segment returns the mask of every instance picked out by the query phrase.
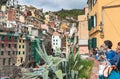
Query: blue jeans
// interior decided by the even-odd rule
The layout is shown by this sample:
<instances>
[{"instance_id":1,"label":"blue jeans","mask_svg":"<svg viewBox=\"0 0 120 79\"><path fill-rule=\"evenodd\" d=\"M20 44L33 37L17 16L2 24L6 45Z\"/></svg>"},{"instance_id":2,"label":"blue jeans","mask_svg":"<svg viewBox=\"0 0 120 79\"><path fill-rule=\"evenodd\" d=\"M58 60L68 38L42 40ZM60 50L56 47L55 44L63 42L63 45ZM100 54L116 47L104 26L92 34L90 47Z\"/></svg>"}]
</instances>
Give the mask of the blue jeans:
<instances>
[{"instance_id":1,"label":"blue jeans","mask_svg":"<svg viewBox=\"0 0 120 79\"><path fill-rule=\"evenodd\" d=\"M103 75L99 75L99 79L104 79L104 76Z\"/></svg>"}]
</instances>

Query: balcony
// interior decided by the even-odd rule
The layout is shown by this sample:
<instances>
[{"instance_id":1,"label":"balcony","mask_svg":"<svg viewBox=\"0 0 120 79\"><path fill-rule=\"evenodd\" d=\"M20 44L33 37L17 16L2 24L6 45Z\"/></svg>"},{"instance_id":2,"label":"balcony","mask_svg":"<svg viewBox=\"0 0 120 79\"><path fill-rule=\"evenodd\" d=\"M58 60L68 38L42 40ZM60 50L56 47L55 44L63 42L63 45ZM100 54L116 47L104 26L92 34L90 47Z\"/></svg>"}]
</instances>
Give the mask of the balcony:
<instances>
[{"instance_id":1,"label":"balcony","mask_svg":"<svg viewBox=\"0 0 120 79\"><path fill-rule=\"evenodd\" d=\"M101 30L100 26L97 26L93 28L90 30L90 35L92 35L96 33L101 32Z\"/></svg>"}]
</instances>

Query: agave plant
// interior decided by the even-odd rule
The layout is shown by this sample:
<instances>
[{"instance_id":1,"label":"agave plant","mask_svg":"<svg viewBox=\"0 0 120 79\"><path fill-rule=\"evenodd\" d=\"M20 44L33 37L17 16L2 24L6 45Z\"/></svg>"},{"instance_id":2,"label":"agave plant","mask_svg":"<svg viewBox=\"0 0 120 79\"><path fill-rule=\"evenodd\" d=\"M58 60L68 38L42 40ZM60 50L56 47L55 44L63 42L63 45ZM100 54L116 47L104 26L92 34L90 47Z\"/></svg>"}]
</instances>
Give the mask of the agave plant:
<instances>
[{"instance_id":1,"label":"agave plant","mask_svg":"<svg viewBox=\"0 0 120 79\"><path fill-rule=\"evenodd\" d=\"M42 50L39 44L39 39L36 39L37 44L35 48L37 52L35 53L38 53L41 58L46 62L46 67L42 67L42 71L40 72L43 72L41 76L44 78L42 79L57 79L55 78L63 79L63 75L64 76L62 72L59 68L60 63L65 62L66 62L68 61L64 58L49 56L47 54L44 46L42 43L42 48L43 48ZM25 75L29 76L22 79L28 79L33 78L40 75L38 72L38 74L34 73L25 73ZM41 69L41 66L40 67Z\"/></svg>"},{"instance_id":2,"label":"agave plant","mask_svg":"<svg viewBox=\"0 0 120 79\"><path fill-rule=\"evenodd\" d=\"M44 79L79 79L79 73L84 67L84 65L80 64L82 59L81 58L79 54L79 53L74 54L73 52L69 53L68 57L67 58L63 58L50 56L47 55L44 45L42 45L42 49L43 48L42 50L39 44L39 40L35 40L38 42L35 48L37 52L35 53L38 53L41 58L46 62L46 64L43 68L43 66L39 66L41 67L37 70L41 70L41 74L39 73L28 73L24 74L29 76L22 79L26 79L37 78L35 77L42 75L40 76Z\"/></svg>"}]
</instances>

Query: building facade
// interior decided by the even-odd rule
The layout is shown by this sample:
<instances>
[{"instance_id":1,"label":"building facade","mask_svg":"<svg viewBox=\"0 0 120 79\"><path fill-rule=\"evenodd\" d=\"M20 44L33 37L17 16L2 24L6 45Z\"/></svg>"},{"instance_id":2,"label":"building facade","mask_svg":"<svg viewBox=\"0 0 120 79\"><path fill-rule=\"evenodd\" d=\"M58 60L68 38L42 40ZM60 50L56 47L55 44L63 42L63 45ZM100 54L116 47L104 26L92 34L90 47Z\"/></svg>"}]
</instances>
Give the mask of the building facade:
<instances>
[{"instance_id":1,"label":"building facade","mask_svg":"<svg viewBox=\"0 0 120 79\"><path fill-rule=\"evenodd\" d=\"M26 56L26 39L23 35L19 35L18 41L17 44L17 49L18 51L17 56L17 60L16 65L18 66L25 62Z\"/></svg>"},{"instance_id":2,"label":"building facade","mask_svg":"<svg viewBox=\"0 0 120 79\"><path fill-rule=\"evenodd\" d=\"M56 50L61 48L61 41L60 34L56 32L54 32L52 36L52 47L55 52Z\"/></svg>"},{"instance_id":3,"label":"building facade","mask_svg":"<svg viewBox=\"0 0 120 79\"><path fill-rule=\"evenodd\" d=\"M111 40L113 43L113 49L115 49L117 44L120 40L120 35L119 35L120 33L118 29L120 28L119 26L120 24L119 19L120 21L120 14L119 16L120 6L120 0L113 0L115 1L111 0L88 0L88 11L89 13L88 22L89 38L90 36L89 41L89 49L92 48L100 47L100 45L102 45L105 39L106 40Z\"/></svg>"},{"instance_id":4,"label":"building facade","mask_svg":"<svg viewBox=\"0 0 120 79\"><path fill-rule=\"evenodd\" d=\"M17 35L9 34L5 33L7 32L3 32L1 33L0 31L0 66L9 65L15 65L15 64L17 61L17 54L18 50L17 52L17 46L18 36Z\"/></svg>"},{"instance_id":5,"label":"building facade","mask_svg":"<svg viewBox=\"0 0 120 79\"><path fill-rule=\"evenodd\" d=\"M82 54L89 54L88 49L88 37L89 39L88 34L88 22L87 18L88 14L88 8L86 8L88 7L84 8L84 13L86 14L82 15L79 15L78 18L78 23L79 21L78 25L78 29L80 30L78 30L79 42L79 53Z\"/></svg>"}]
</instances>

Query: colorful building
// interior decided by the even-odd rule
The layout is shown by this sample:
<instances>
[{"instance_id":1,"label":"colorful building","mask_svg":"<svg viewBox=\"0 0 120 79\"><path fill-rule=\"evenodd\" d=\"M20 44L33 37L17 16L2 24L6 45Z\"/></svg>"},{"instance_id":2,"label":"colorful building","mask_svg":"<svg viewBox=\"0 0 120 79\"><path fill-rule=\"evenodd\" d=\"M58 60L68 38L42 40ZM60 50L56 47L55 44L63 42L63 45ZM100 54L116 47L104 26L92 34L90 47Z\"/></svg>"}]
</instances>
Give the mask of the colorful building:
<instances>
[{"instance_id":1,"label":"colorful building","mask_svg":"<svg viewBox=\"0 0 120 79\"><path fill-rule=\"evenodd\" d=\"M61 48L61 41L60 34L58 32L54 32L52 36L52 40L51 38L52 42L52 47L55 52L56 50Z\"/></svg>"},{"instance_id":2,"label":"colorful building","mask_svg":"<svg viewBox=\"0 0 120 79\"><path fill-rule=\"evenodd\" d=\"M16 65L18 66L24 62L25 62L26 57L25 59L26 55L26 39L24 35L19 35L17 46L17 51L18 49L17 56L17 60Z\"/></svg>"},{"instance_id":3,"label":"colorful building","mask_svg":"<svg viewBox=\"0 0 120 79\"><path fill-rule=\"evenodd\" d=\"M89 41L89 49L92 48L101 47L99 46L103 44L104 40L111 40L113 43L113 49L115 49L117 45L117 44L120 40L120 30L119 32L120 26L119 28L120 22L119 23L120 19L120 0L88 0L88 13L89 11L88 20L89 18L88 22L89 38L90 36Z\"/></svg>"},{"instance_id":4,"label":"colorful building","mask_svg":"<svg viewBox=\"0 0 120 79\"><path fill-rule=\"evenodd\" d=\"M89 53L88 50L88 22L87 18L88 12L88 8L87 7L85 8L84 9L85 14L84 15L80 15L78 16L78 20L79 24L78 27L79 31L78 29L79 43L79 53L82 54L88 54Z\"/></svg>"},{"instance_id":5,"label":"colorful building","mask_svg":"<svg viewBox=\"0 0 120 79\"><path fill-rule=\"evenodd\" d=\"M6 33L8 32L9 32L10 31L6 30L7 32L5 32L5 29L3 33L3 30L0 30L0 66L9 65L14 65L17 61L16 62L17 58L17 47L18 35L10 33Z\"/></svg>"}]
</instances>

